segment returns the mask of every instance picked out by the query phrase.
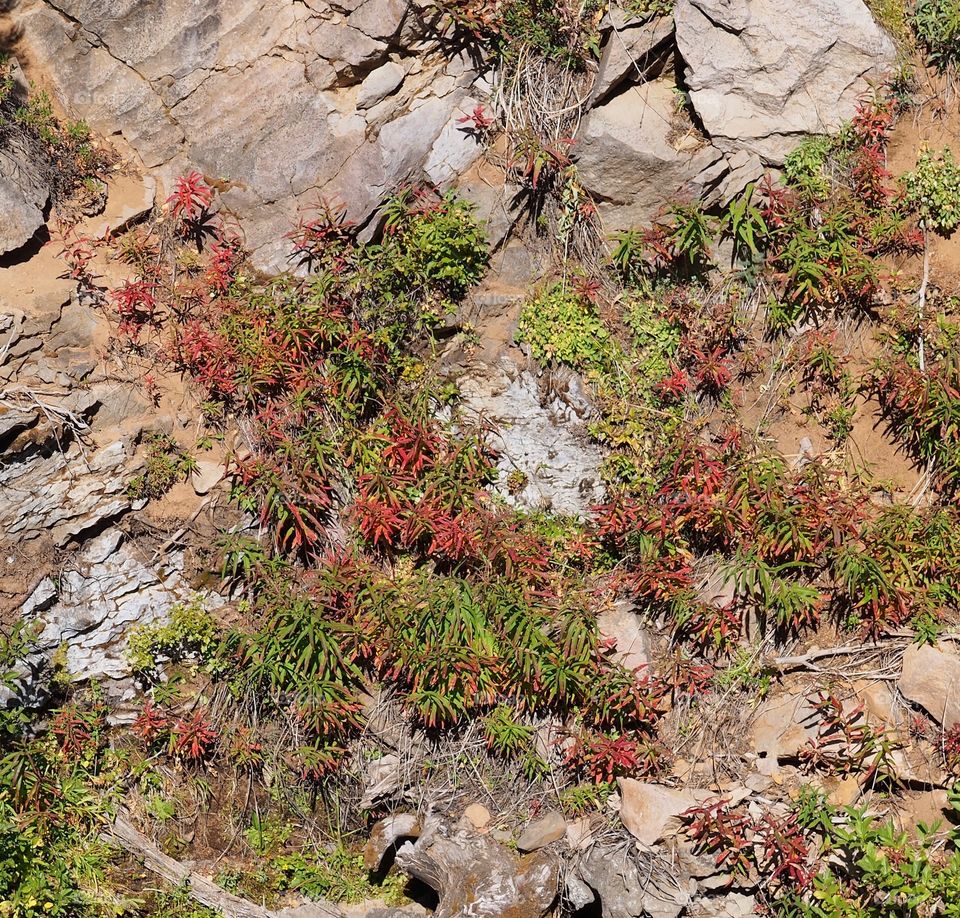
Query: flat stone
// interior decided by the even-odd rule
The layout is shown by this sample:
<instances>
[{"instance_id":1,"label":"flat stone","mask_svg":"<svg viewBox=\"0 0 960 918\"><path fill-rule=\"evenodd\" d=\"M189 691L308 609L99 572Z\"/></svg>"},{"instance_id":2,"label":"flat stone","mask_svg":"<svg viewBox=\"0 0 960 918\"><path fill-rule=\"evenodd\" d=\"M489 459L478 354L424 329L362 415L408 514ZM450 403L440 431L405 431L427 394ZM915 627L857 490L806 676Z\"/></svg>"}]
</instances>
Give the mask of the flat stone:
<instances>
[{"instance_id":1,"label":"flat stone","mask_svg":"<svg viewBox=\"0 0 960 918\"><path fill-rule=\"evenodd\" d=\"M103 215L85 221L80 231L93 239L99 239L111 234L120 234L147 215L154 208L157 189L157 183L153 175L120 175L108 182L108 201Z\"/></svg>"},{"instance_id":2,"label":"flat stone","mask_svg":"<svg viewBox=\"0 0 960 918\"><path fill-rule=\"evenodd\" d=\"M760 706L750 728L750 742L760 759L761 769L775 770L778 761L795 757L806 744L817 735L817 722L815 712L803 695L788 693L765 700Z\"/></svg>"},{"instance_id":3,"label":"flat stone","mask_svg":"<svg viewBox=\"0 0 960 918\"><path fill-rule=\"evenodd\" d=\"M854 683L854 689L862 703L867 714L870 719L886 727L895 727L900 719L894 709L895 697L892 686L886 682L859 681Z\"/></svg>"},{"instance_id":4,"label":"flat stone","mask_svg":"<svg viewBox=\"0 0 960 918\"><path fill-rule=\"evenodd\" d=\"M690 906L696 886L682 866L672 862L669 871L650 870L627 845L610 845L594 844L577 863L575 869L577 878L596 894L602 906L603 918L676 918Z\"/></svg>"},{"instance_id":5,"label":"flat stone","mask_svg":"<svg viewBox=\"0 0 960 918\"><path fill-rule=\"evenodd\" d=\"M40 177L27 152L14 150L0 150L0 211L3 215L0 225L0 254L13 251L21 247L31 239L45 222L44 209L49 199L49 191Z\"/></svg>"},{"instance_id":6,"label":"flat stone","mask_svg":"<svg viewBox=\"0 0 960 918\"><path fill-rule=\"evenodd\" d=\"M906 828L914 828L921 823L929 827L940 821L942 829L949 827L948 812L952 817L953 811L949 804L947 791L940 789L914 793L905 795L898 800L898 817L900 824Z\"/></svg>"},{"instance_id":7,"label":"flat stone","mask_svg":"<svg viewBox=\"0 0 960 918\"><path fill-rule=\"evenodd\" d=\"M593 99L595 104L607 101L608 97L623 84L634 84L650 78L652 67L656 65L650 58L666 58L673 32L673 22L671 17L657 17L647 22L635 25L626 23L611 28L602 51L596 80L593 90Z\"/></svg>"},{"instance_id":8,"label":"flat stone","mask_svg":"<svg viewBox=\"0 0 960 918\"><path fill-rule=\"evenodd\" d=\"M371 72L362 82L358 91L357 100L357 108L363 110L370 108L395 91L403 82L405 75L405 70L400 64L393 62L388 62Z\"/></svg>"},{"instance_id":9,"label":"flat stone","mask_svg":"<svg viewBox=\"0 0 960 918\"><path fill-rule=\"evenodd\" d=\"M598 448L583 435L584 423L575 415L586 408L576 399L576 411L559 399L552 400L544 407L537 378L506 355L494 364L473 364L459 381L465 407L487 418L496 427L490 439L499 453L498 466L501 475L495 490L509 502L533 509L552 508L553 512L586 516L591 506L602 498L603 488L599 473L602 457ZM509 475L517 470L525 475L522 490L508 488Z\"/></svg>"},{"instance_id":10,"label":"flat stone","mask_svg":"<svg viewBox=\"0 0 960 918\"><path fill-rule=\"evenodd\" d=\"M372 38L384 40L393 38L399 31L410 5L408 0L366 0L349 15L348 24Z\"/></svg>"},{"instance_id":11,"label":"flat stone","mask_svg":"<svg viewBox=\"0 0 960 918\"><path fill-rule=\"evenodd\" d=\"M597 617L597 627L602 638L615 644L614 659L626 668L632 670L646 668L650 660L650 636L642 626L638 615L634 612L632 603L620 601L613 608L601 612Z\"/></svg>"},{"instance_id":12,"label":"flat stone","mask_svg":"<svg viewBox=\"0 0 960 918\"><path fill-rule=\"evenodd\" d=\"M898 686L901 693L909 700L920 705L947 730L960 722L960 657L946 646L912 645L904 652L902 672Z\"/></svg>"},{"instance_id":13,"label":"flat stone","mask_svg":"<svg viewBox=\"0 0 960 918\"><path fill-rule=\"evenodd\" d=\"M197 460L195 469L191 474L190 483L197 495L206 495L224 478L225 474L224 464L207 460Z\"/></svg>"},{"instance_id":14,"label":"flat stone","mask_svg":"<svg viewBox=\"0 0 960 918\"><path fill-rule=\"evenodd\" d=\"M605 224L609 230L630 229L651 221L667 201L700 197L721 178L727 168L720 151L700 137L691 123L686 126L678 114L675 87L671 81L662 79L632 87L591 111L584 121L573 149L578 165L578 175L585 188L596 195Z\"/></svg>"},{"instance_id":15,"label":"flat stone","mask_svg":"<svg viewBox=\"0 0 960 918\"><path fill-rule=\"evenodd\" d=\"M450 185L457 177L465 172L483 153L483 145L467 128L460 120L472 112L479 102L471 97L466 97L452 112L449 119L437 137L427 156L424 166L424 171L430 180L439 187L444 188Z\"/></svg>"},{"instance_id":16,"label":"flat stone","mask_svg":"<svg viewBox=\"0 0 960 918\"><path fill-rule=\"evenodd\" d=\"M463 814L464 819L474 828L478 830L483 830L488 828L491 822L492 816L488 808L479 803L473 803L466 807Z\"/></svg>"},{"instance_id":17,"label":"flat stone","mask_svg":"<svg viewBox=\"0 0 960 918\"><path fill-rule=\"evenodd\" d=\"M29 460L0 469L0 527L7 538L30 540L43 536L50 536L56 545L63 546L73 538L123 514L132 507L127 489L130 473L126 466L128 455L125 443L117 441L91 453L72 443L66 450L47 457L31 456Z\"/></svg>"},{"instance_id":18,"label":"flat stone","mask_svg":"<svg viewBox=\"0 0 960 918\"><path fill-rule=\"evenodd\" d=\"M75 680L103 679L120 680L130 676L130 664L125 655L127 637L132 629L165 620L174 604L189 602L195 595L177 570L161 572L148 568L121 544L122 532L109 529L85 546L72 567L61 572L51 594L52 581L43 581L23 605L21 611L23 617L39 624L38 647L47 658L65 646L67 668ZM217 600L210 596L208 603L216 606Z\"/></svg>"},{"instance_id":19,"label":"flat stone","mask_svg":"<svg viewBox=\"0 0 960 918\"><path fill-rule=\"evenodd\" d=\"M621 799L619 815L625 827L638 841L647 846L652 846L676 825L676 817L696 804L696 799L692 794L629 778L619 778L618 783Z\"/></svg>"},{"instance_id":20,"label":"flat stone","mask_svg":"<svg viewBox=\"0 0 960 918\"><path fill-rule=\"evenodd\" d=\"M828 796L828 802L834 806L843 807L853 805L859 797L861 792L860 784L855 775L849 775L837 781L829 791Z\"/></svg>"},{"instance_id":21,"label":"flat stone","mask_svg":"<svg viewBox=\"0 0 960 918\"><path fill-rule=\"evenodd\" d=\"M564 837L567 827L564 817L555 810L546 815L530 822L520 836L517 842L517 848L521 851L529 852L537 850Z\"/></svg>"},{"instance_id":22,"label":"flat stone","mask_svg":"<svg viewBox=\"0 0 960 918\"><path fill-rule=\"evenodd\" d=\"M587 848L593 841L593 834L591 826L591 821L589 817L578 817L567 824L565 835L565 839L568 846L573 850L582 850Z\"/></svg>"}]
</instances>

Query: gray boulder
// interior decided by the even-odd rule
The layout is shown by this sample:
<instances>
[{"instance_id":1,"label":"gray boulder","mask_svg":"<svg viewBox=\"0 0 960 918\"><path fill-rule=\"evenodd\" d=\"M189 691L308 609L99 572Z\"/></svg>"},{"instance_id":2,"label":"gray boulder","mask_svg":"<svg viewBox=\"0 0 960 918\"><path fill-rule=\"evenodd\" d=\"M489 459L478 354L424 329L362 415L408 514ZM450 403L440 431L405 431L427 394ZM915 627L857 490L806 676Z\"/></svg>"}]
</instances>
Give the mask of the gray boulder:
<instances>
[{"instance_id":1,"label":"gray boulder","mask_svg":"<svg viewBox=\"0 0 960 918\"><path fill-rule=\"evenodd\" d=\"M744 150L757 155L767 164L778 165L805 135L832 132L853 115L860 98L894 61L895 48L891 39L877 26L863 0L677 0L675 15L677 48L685 66L685 80L693 107L714 144L726 152Z\"/></svg>"},{"instance_id":2,"label":"gray boulder","mask_svg":"<svg viewBox=\"0 0 960 918\"><path fill-rule=\"evenodd\" d=\"M388 62L370 73L363 81L358 92L357 101L357 109L368 109L375 105L398 88L403 81L405 74L403 67L395 62Z\"/></svg>"},{"instance_id":3,"label":"gray boulder","mask_svg":"<svg viewBox=\"0 0 960 918\"><path fill-rule=\"evenodd\" d=\"M269 269L288 268L289 243L282 238L321 196L349 205L349 218L363 225L396 186L428 176L446 187L479 152L479 146L455 127L475 74L459 60L447 62L431 53L437 42L422 42L423 19L410 0L367 0L332 4L286 0L265 4L259 0L154 3L147 0L33 0L18 7L14 18L36 65L45 71L55 94L71 116L85 118L98 133L122 136L159 181L162 200L177 176L195 169L219 184L224 206L239 219L257 265ZM387 60L400 44L416 46L422 60L411 69Z\"/></svg>"},{"instance_id":4,"label":"gray boulder","mask_svg":"<svg viewBox=\"0 0 960 918\"><path fill-rule=\"evenodd\" d=\"M654 855L639 855L629 846L594 845L567 875L575 877L574 889L578 894L579 901L585 905L592 901L585 898L589 889L600 901L604 918L639 918L649 916L657 918L676 918L690 905L698 884L677 864L658 861Z\"/></svg>"},{"instance_id":5,"label":"gray boulder","mask_svg":"<svg viewBox=\"0 0 960 918\"><path fill-rule=\"evenodd\" d=\"M0 213L4 214L0 225L0 254L14 251L28 242L45 222L44 209L49 199L49 190L31 162L29 156L15 149L0 150Z\"/></svg>"},{"instance_id":6,"label":"gray boulder","mask_svg":"<svg viewBox=\"0 0 960 918\"><path fill-rule=\"evenodd\" d=\"M61 572L57 580L48 577L39 584L22 608L24 618L38 623L42 629L37 639L39 650L50 655L65 645L67 668L75 679L120 679L130 675L130 666L124 656L125 640L132 629L164 620L175 603L188 601L192 594L180 574L174 571L160 572L148 569L121 544L121 532L108 529L104 534L89 542L74 564Z\"/></svg>"},{"instance_id":7,"label":"gray boulder","mask_svg":"<svg viewBox=\"0 0 960 918\"><path fill-rule=\"evenodd\" d=\"M909 646L904 654L902 671L898 687L902 695L910 701L920 705L947 730L960 723L960 658L948 644L934 646Z\"/></svg>"},{"instance_id":8,"label":"gray boulder","mask_svg":"<svg viewBox=\"0 0 960 918\"><path fill-rule=\"evenodd\" d=\"M678 111L678 97L671 81L657 80L630 88L592 111L584 121L576 147L580 181L600 202L599 208L607 229L614 230L630 228L650 221L669 199L692 199L704 196L726 174L727 168L721 152L707 141Z\"/></svg>"},{"instance_id":9,"label":"gray boulder","mask_svg":"<svg viewBox=\"0 0 960 918\"><path fill-rule=\"evenodd\" d=\"M603 497L603 488L599 472L602 456L597 446L587 438L584 421L592 412L582 381L572 373L565 377L566 391L543 397L537 378L530 372L521 368L508 356L502 356L496 365L472 364L460 381L465 411L482 417L495 427L491 440L498 452L500 477L495 489L509 502L532 509L551 508L554 512L573 515L585 515L591 506ZM511 473L522 480L522 487L510 488Z\"/></svg>"},{"instance_id":10,"label":"gray boulder","mask_svg":"<svg viewBox=\"0 0 960 918\"><path fill-rule=\"evenodd\" d=\"M529 852L538 850L564 837L567 827L565 819L559 812L551 811L545 815L530 822L524 830L517 842L517 849L523 852Z\"/></svg>"},{"instance_id":11,"label":"gray boulder","mask_svg":"<svg viewBox=\"0 0 960 918\"><path fill-rule=\"evenodd\" d=\"M593 100L595 104L604 102L625 83L638 83L659 75L672 50L673 21L668 17L658 17L643 23L617 21L613 22L603 47L596 81L593 90Z\"/></svg>"},{"instance_id":12,"label":"gray boulder","mask_svg":"<svg viewBox=\"0 0 960 918\"><path fill-rule=\"evenodd\" d=\"M115 519L131 509L131 500L127 493L129 477L127 446L120 440L93 451L85 450L75 440L65 449L45 458L37 453L24 462L14 463L0 470L0 526L6 539L27 541L48 536L55 546L61 546L108 521Z\"/></svg>"},{"instance_id":13,"label":"gray boulder","mask_svg":"<svg viewBox=\"0 0 960 918\"><path fill-rule=\"evenodd\" d=\"M506 848L486 836L462 830L453 830L435 821L425 825L423 835L414 843L406 842L397 851L396 862L399 868L437 891L440 899L433 918L451 918L468 915L478 918L541 918L555 901L559 884L559 864L554 856L541 851L518 859Z\"/></svg>"}]
</instances>

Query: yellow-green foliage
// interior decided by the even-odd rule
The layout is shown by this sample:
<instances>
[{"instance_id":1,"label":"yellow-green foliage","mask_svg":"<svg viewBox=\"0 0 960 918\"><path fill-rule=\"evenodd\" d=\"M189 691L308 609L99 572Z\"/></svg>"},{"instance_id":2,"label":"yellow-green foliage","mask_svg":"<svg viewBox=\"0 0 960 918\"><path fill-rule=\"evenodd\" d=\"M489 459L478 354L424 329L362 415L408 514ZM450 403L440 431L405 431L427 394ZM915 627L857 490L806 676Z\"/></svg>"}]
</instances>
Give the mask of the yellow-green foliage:
<instances>
[{"instance_id":1,"label":"yellow-green foliage","mask_svg":"<svg viewBox=\"0 0 960 918\"><path fill-rule=\"evenodd\" d=\"M905 175L903 179L907 201L915 209L922 224L945 235L952 233L960 222L960 167L949 149L945 148L935 155L925 148L921 153L915 170Z\"/></svg>"},{"instance_id":2,"label":"yellow-green foliage","mask_svg":"<svg viewBox=\"0 0 960 918\"><path fill-rule=\"evenodd\" d=\"M168 620L164 623L145 626L135 629L129 636L126 654L135 672L151 672L161 656L177 661L189 658L202 663L212 661L221 642L220 630L199 599L199 597L184 605L177 605L172 608Z\"/></svg>"},{"instance_id":3,"label":"yellow-green foliage","mask_svg":"<svg viewBox=\"0 0 960 918\"><path fill-rule=\"evenodd\" d=\"M588 374L602 373L611 369L621 355L620 349L597 312L596 306L586 298L562 283L540 293L524 307L518 324L516 339L529 344L533 357L544 364L559 363Z\"/></svg>"}]
</instances>

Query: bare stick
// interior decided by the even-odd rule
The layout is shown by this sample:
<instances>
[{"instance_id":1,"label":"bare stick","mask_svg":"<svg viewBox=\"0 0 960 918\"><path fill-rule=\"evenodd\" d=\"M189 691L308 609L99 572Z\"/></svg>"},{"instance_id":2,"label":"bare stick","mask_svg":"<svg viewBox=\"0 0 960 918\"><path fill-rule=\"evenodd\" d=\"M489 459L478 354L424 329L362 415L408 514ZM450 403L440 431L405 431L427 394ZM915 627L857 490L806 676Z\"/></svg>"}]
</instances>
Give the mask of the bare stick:
<instances>
[{"instance_id":1,"label":"bare stick","mask_svg":"<svg viewBox=\"0 0 960 918\"><path fill-rule=\"evenodd\" d=\"M145 867L171 884L185 887L192 898L206 906L217 910L228 918L277 918L278 913L223 890L210 880L193 872L184 864L168 856L134 827L127 817L120 815L112 827L108 838L142 861ZM311 903L309 917L304 911L304 918L339 917L343 914L338 908L326 903Z\"/></svg>"},{"instance_id":2,"label":"bare stick","mask_svg":"<svg viewBox=\"0 0 960 918\"><path fill-rule=\"evenodd\" d=\"M926 374L925 359L925 349L923 331L923 324L925 315L926 295L929 280L930 262L930 251L928 243L928 233L925 221L923 231L924 253L922 279L918 297L918 315L919 337L918 360L920 372Z\"/></svg>"}]
</instances>

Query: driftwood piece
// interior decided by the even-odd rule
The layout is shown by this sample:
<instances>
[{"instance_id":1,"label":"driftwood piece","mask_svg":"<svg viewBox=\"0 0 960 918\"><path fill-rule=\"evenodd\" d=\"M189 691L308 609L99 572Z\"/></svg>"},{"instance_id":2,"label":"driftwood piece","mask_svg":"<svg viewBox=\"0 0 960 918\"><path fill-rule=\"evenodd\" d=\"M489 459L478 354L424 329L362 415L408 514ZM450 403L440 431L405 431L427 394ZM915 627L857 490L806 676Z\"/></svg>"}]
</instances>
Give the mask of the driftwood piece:
<instances>
[{"instance_id":1,"label":"driftwood piece","mask_svg":"<svg viewBox=\"0 0 960 918\"><path fill-rule=\"evenodd\" d=\"M422 832L418 817L413 814L402 813L389 816L377 822L373 828L364 850L364 865L368 871L375 871L379 870L387 851L403 838L418 838Z\"/></svg>"},{"instance_id":2,"label":"driftwood piece","mask_svg":"<svg viewBox=\"0 0 960 918\"><path fill-rule=\"evenodd\" d=\"M398 849L396 860L398 867L438 892L439 904L432 918L541 918L550 908L557 897L559 882L559 867L556 857L547 852L538 852L518 859L506 848L488 837L462 831L451 831L436 822L426 826L423 835L414 843L407 842Z\"/></svg>"},{"instance_id":3,"label":"driftwood piece","mask_svg":"<svg viewBox=\"0 0 960 918\"><path fill-rule=\"evenodd\" d=\"M272 911L243 898L227 892L208 879L194 872L186 865L165 854L133 825L127 817L119 815L107 836L108 840L116 842L125 850L142 861L145 867L171 884L185 887L196 901L223 914L227 918L343 918L340 909L327 903L309 903L293 908Z\"/></svg>"}]
</instances>

